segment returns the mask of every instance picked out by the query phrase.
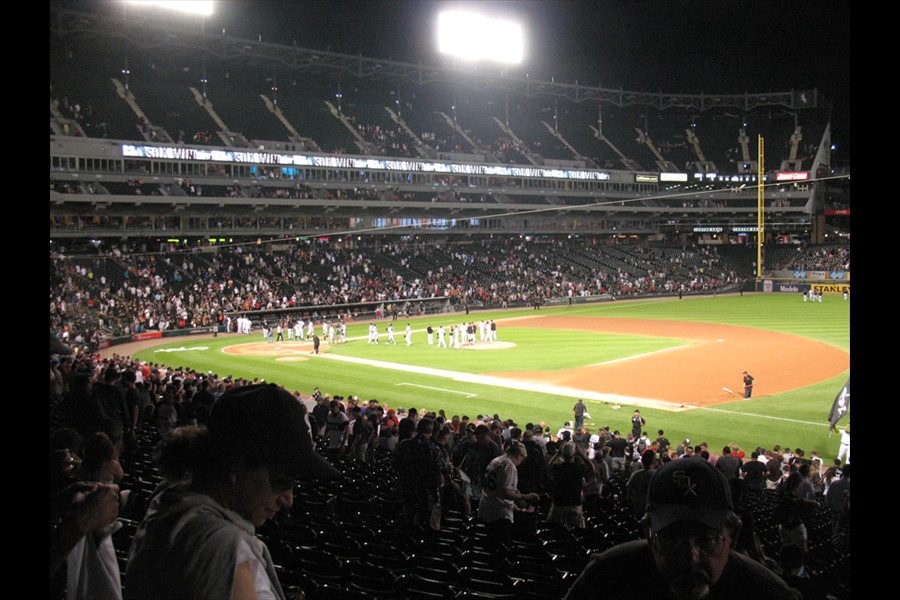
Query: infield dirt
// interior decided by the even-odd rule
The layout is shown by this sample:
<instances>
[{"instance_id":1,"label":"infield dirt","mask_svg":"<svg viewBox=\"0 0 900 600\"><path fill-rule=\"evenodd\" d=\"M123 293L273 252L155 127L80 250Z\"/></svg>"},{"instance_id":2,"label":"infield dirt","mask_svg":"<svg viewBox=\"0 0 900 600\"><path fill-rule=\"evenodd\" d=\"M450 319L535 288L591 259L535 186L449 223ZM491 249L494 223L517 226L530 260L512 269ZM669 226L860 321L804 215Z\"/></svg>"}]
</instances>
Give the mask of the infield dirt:
<instances>
[{"instance_id":1,"label":"infield dirt","mask_svg":"<svg viewBox=\"0 0 900 600\"><path fill-rule=\"evenodd\" d=\"M695 406L708 406L743 399L742 371L746 370L755 377L754 397L766 396L814 384L837 375L849 368L849 353L824 343L792 335L738 326L676 321L590 317L542 316L503 320L508 326L585 331L686 339L696 343L669 350L591 366L551 372L495 372L487 375L531 381L572 388L646 398L663 398L670 402ZM722 388L728 388L735 393L731 395Z\"/></svg>"}]
</instances>

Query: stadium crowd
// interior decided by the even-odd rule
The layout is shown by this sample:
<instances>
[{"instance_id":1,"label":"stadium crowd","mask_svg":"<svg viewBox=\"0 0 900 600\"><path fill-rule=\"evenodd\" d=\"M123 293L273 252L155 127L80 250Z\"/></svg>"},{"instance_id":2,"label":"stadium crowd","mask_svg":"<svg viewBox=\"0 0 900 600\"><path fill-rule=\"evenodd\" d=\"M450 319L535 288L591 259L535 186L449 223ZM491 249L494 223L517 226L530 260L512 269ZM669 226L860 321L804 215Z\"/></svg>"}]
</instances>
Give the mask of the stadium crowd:
<instances>
[{"instance_id":1,"label":"stadium crowd","mask_svg":"<svg viewBox=\"0 0 900 600\"><path fill-rule=\"evenodd\" d=\"M256 534L270 545L283 576L301 568L303 560L276 551L292 523L314 521L321 498L332 498L328 514L358 535L361 516L372 517L380 528L370 534L395 551L409 543L417 548L450 535L459 552L472 551L486 566L504 564L511 573L517 552L527 555L533 541L566 558L545 581L532 572L531 579L544 592L533 597L561 597L584 566L584 548L600 551L639 537L654 472L673 461L707 460L721 474L743 526L735 550L781 576L808 599L849 597L849 584L841 570L849 556L849 449L829 465L813 452L777 446L746 451L734 442L720 449L686 439L673 444L660 428L654 438L641 417L622 427L590 424L576 402L573 419L556 432L546 422L521 424L497 415L448 415L443 409L393 407L388 401L327 394L316 388L310 396L292 391L291 396L308 407L310 428L320 454L342 473L338 487L313 480L296 484L280 513L260 520ZM65 354L51 338L50 382L51 428L51 581L58 599L67 586L74 597L122 597L121 579L127 591L128 547L134 556L134 532L154 498L167 489L173 464L153 464L151 457L167 456L160 441L172 444L197 426L208 426L222 395L260 382L138 361L117 354L105 359L90 353ZM359 557L348 563L348 582L360 562L390 572L393 597L408 597L412 589L398 590L386 550ZM286 584L326 598L329 580L324 572L321 577L286 577ZM416 561L400 579L413 586L435 570ZM344 556L335 546L307 539L324 556ZM476 583L454 579L456 590Z\"/></svg>"},{"instance_id":2,"label":"stadium crowd","mask_svg":"<svg viewBox=\"0 0 900 600\"><path fill-rule=\"evenodd\" d=\"M450 307L531 305L583 296L633 297L658 294L711 293L738 286L752 269L748 257L723 254L715 247L587 247L570 239L532 245L522 239L439 246L392 242L362 247L333 243L285 244L276 251L251 245L181 251L174 245L165 252L153 252L145 242L124 242L117 244L56 245L50 259L50 326L64 342L89 341L97 337L113 337L149 331L225 325L228 315L276 310L305 309L310 316L317 307L447 297Z\"/></svg>"}]
</instances>

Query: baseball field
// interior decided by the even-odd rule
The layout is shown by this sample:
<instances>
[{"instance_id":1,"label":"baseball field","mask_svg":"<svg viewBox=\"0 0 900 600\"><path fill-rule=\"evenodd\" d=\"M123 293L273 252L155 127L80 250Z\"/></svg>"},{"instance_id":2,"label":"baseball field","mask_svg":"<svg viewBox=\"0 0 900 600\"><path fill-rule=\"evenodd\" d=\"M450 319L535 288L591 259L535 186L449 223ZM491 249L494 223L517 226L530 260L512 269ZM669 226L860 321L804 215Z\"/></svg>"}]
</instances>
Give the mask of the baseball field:
<instances>
[{"instance_id":1,"label":"baseball field","mask_svg":"<svg viewBox=\"0 0 900 600\"><path fill-rule=\"evenodd\" d=\"M822 303L804 303L799 295L749 294L736 296L652 300L451 315L396 321L396 345L387 344L386 321L378 322L379 344L368 344L368 321L349 324L346 344L323 344L317 355L308 341L267 342L260 333L183 338L133 353L144 361L278 383L308 395L317 385L325 394L377 399L393 408L445 409L447 415L497 414L521 424L545 421L554 432L572 417L572 407L580 396L588 406L587 426L629 431L632 410L640 408L652 440L660 428L674 444L688 437L694 445L706 440L714 451L735 441L747 451L776 444L816 452L828 461L836 455L840 436L829 433L827 421L832 402L850 374L850 302L828 295ZM497 340L453 349L428 345L425 329L493 318L497 325ZM744 400L742 374L746 369L755 379L752 399ZM412 345L406 345L403 334L408 321L413 329Z\"/></svg>"}]
</instances>

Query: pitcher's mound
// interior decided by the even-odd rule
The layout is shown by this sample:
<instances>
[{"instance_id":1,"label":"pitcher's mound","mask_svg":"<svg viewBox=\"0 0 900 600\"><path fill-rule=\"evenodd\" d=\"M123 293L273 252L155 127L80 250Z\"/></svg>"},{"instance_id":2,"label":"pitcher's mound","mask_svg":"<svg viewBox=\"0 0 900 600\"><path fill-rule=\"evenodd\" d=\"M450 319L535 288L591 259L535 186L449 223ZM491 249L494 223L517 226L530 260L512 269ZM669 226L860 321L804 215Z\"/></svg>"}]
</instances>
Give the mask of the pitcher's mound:
<instances>
[{"instance_id":1,"label":"pitcher's mound","mask_svg":"<svg viewBox=\"0 0 900 600\"><path fill-rule=\"evenodd\" d=\"M313 351L313 344L308 342L278 342L274 343L262 342L256 343L247 343L230 346L223 348L223 352L243 356L281 356L287 358L303 358L296 355L300 354L305 354Z\"/></svg>"}]
</instances>

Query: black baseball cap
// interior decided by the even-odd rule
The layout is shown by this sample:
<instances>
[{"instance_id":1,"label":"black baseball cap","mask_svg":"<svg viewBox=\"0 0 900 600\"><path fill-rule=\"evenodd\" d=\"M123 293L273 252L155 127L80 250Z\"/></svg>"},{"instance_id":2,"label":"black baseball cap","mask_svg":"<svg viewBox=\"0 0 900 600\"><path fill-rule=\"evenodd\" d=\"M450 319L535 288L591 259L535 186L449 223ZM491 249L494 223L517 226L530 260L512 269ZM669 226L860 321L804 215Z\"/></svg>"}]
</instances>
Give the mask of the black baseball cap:
<instances>
[{"instance_id":1,"label":"black baseball cap","mask_svg":"<svg viewBox=\"0 0 900 600\"><path fill-rule=\"evenodd\" d=\"M677 522L688 521L699 522L717 531L725 527L727 515L734 510L729 483L723 474L707 461L698 457L685 457L670 461L658 469L651 479L648 494L647 515L650 522L650 529L655 532Z\"/></svg>"},{"instance_id":2,"label":"black baseball cap","mask_svg":"<svg viewBox=\"0 0 900 600\"><path fill-rule=\"evenodd\" d=\"M234 388L225 393L214 405L208 421L207 426L216 445L239 455L251 466L278 465L303 478L333 478L339 473L326 459L315 451L311 430L305 405L288 392L274 384L256 384Z\"/></svg>"}]
</instances>

